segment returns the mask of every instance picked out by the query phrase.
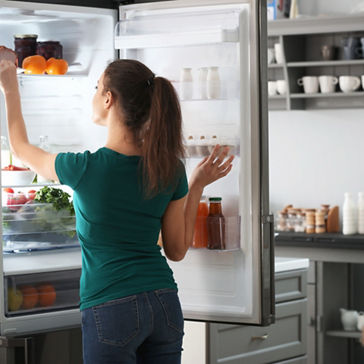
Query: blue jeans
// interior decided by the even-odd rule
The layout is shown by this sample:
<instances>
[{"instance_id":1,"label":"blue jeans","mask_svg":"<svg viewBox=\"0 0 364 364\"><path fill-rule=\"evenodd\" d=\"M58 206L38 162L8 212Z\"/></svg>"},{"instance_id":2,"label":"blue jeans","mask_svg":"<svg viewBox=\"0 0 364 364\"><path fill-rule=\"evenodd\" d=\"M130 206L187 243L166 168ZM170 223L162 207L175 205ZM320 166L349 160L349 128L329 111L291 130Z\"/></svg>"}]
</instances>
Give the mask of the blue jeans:
<instances>
[{"instance_id":1,"label":"blue jeans","mask_svg":"<svg viewBox=\"0 0 364 364\"><path fill-rule=\"evenodd\" d=\"M83 354L84 364L181 364L181 357L184 321L177 291L173 289L159 289L114 300L86 309L82 311Z\"/></svg>"}]
</instances>

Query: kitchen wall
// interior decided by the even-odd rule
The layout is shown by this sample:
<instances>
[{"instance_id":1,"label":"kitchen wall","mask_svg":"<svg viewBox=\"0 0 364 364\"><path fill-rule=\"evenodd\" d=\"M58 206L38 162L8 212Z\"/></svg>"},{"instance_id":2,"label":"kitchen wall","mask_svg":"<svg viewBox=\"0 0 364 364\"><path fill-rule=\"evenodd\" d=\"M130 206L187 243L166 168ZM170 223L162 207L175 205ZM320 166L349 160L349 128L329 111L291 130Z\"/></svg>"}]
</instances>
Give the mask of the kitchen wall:
<instances>
[{"instance_id":1,"label":"kitchen wall","mask_svg":"<svg viewBox=\"0 0 364 364\"><path fill-rule=\"evenodd\" d=\"M346 110L294 111L273 111L269 113L270 151L270 191L271 211L275 213L285 205L291 203L298 207L318 207L323 203L337 204L342 206L344 192L353 192L356 199L358 191L364 191L364 109ZM299 0L300 13L309 15L340 13L344 14L351 11L361 4L364 11L364 0Z\"/></svg>"},{"instance_id":2,"label":"kitchen wall","mask_svg":"<svg viewBox=\"0 0 364 364\"><path fill-rule=\"evenodd\" d=\"M307 111L275 111L269 113L270 159L270 189L271 211L275 212L287 204L291 203L297 207L319 207L321 203L326 203L342 205L344 192L353 192L356 199L358 191L364 191L364 109L350 110Z\"/></svg>"}]
</instances>

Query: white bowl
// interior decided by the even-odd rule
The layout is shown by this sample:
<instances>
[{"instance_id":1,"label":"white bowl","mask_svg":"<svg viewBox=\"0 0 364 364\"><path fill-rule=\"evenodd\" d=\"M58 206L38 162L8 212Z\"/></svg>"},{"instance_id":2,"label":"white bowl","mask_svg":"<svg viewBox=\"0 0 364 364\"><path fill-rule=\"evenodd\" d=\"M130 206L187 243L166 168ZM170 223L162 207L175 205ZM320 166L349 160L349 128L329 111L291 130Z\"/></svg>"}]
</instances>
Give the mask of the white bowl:
<instances>
[{"instance_id":1,"label":"white bowl","mask_svg":"<svg viewBox=\"0 0 364 364\"><path fill-rule=\"evenodd\" d=\"M34 179L34 178L36 174L35 172L30 170L20 171L6 171L2 170L1 173L1 181L3 186L13 186L26 185L30 185Z\"/></svg>"}]
</instances>

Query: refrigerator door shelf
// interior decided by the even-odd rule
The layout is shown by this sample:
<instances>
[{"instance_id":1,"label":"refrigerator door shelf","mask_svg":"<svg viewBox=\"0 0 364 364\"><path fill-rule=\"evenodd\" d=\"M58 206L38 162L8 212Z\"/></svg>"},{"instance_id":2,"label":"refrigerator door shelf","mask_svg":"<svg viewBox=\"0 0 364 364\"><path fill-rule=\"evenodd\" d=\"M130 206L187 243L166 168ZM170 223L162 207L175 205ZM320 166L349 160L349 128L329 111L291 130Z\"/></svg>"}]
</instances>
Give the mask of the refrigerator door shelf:
<instances>
[{"instance_id":1,"label":"refrigerator door shelf","mask_svg":"<svg viewBox=\"0 0 364 364\"><path fill-rule=\"evenodd\" d=\"M181 32L147 34L133 35L125 35L121 33L121 29L124 28L124 22L119 22L116 27L115 34L115 49L132 49L155 48L202 45L225 43L234 43L239 42L239 34L238 29L214 29L205 31L201 30Z\"/></svg>"}]
</instances>

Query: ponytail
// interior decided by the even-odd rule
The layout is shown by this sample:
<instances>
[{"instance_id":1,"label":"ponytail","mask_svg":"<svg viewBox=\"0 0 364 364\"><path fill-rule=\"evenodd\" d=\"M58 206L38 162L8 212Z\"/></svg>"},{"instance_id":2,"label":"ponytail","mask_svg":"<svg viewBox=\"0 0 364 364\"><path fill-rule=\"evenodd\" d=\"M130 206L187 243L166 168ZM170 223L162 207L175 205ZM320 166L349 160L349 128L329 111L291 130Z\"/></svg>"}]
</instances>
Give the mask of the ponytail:
<instances>
[{"instance_id":1,"label":"ponytail","mask_svg":"<svg viewBox=\"0 0 364 364\"><path fill-rule=\"evenodd\" d=\"M153 195L159 191L164 190L170 186L172 182L177 182L176 178L180 164L180 158L184 158L184 149L182 141L182 119L179 101L175 90L171 82L162 77L155 77L151 82L151 86L153 90L150 111L150 122L149 127L145 132L142 149L143 163L143 176L148 194Z\"/></svg>"},{"instance_id":2,"label":"ponytail","mask_svg":"<svg viewBox=\"0 0 364 364\"><path fill-rule=\"evenodd\" d=\"M181 166L180 159L184 157L184 149L182 141L182 121L180 105L177 95L171 82L162 77L155 77L152 71L138 60L122 59L110 63L104 72L104 90L109 90L113 95L119 106L122 118L126 126L132 133L135 142L142 150L141 166L144 188L147 197L152 197L158 193L164 191L178 182L178 176Z\"/></svg>"}]
</instances>

